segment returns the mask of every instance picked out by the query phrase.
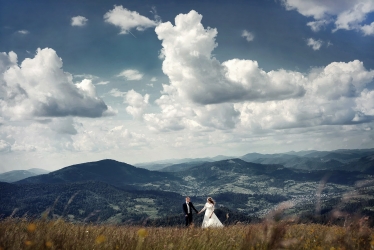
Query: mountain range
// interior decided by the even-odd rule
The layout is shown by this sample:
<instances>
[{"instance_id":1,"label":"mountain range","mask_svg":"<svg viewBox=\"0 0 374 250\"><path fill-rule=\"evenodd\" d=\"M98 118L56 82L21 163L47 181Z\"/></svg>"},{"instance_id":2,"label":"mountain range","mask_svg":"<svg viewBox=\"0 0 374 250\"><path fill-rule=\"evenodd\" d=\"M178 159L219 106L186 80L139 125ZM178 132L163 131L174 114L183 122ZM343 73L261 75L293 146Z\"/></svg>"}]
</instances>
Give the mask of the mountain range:
<instances>
[{"instance_id":1,"label":"mountain range","mask_svg":"<svg viewBox=\"0 0 374 250\"><path fill-rule=\"evenodd\" d=\"M222 160L215 161L208 159L192 159L188 162L164 163L169 165L155 171L109 159L69 166L50 173L26 178L12 183L0 183L0 214L5 217L10 215L21 216L26 213L30 216L39 216L47 211L48 216L53 217L61 216L71 221L97 221L109 223L128 223L147 219L157 224L166 217L175 222L180 217L182 204L186 195L191 196L196 206L202 207L208 195L216 199L219 209L232 213L246 221L251 221L254 217L262 218L281 203L286 202L292 205L288 212L295 214L315 213L317 206L324 214L337 208L351 212L359 210L363 213L371 213L370 203L374 205L374 149L366 150L345 150L329 152L316 151L281 154L248 154L242 157L227 159L223 156L218 157ZM152 169L152 163L148 163L148 168Z\"/></svg>"},{"instance_id":2,"label":"mountain range","mask_svg":"<svg viewBox=\"0 0 374 250\"><path fill-rule=\"evenodd\" d=\"M374 149L359 149L345 150L328 151L315 151L317 150L295 152L293 151L285 153L271 154L250 153L242 156L236 157L222 156L222 155L211 158L190 158L177 160L173 159L154 162L135 164L135 166L145 168L151 170L155 170L169 172L181 171L183 168L187 169L189 168L205 162L212 162L229 159L238 158L248 162L267 164L279 164L289 168L309 170L338 170L355 171L357 165L358 170L360 171L364 170L362 165L359 161L367 158L374 157ZM370 168L370 162L365 168Z\"/></svg>"}]
</instances>

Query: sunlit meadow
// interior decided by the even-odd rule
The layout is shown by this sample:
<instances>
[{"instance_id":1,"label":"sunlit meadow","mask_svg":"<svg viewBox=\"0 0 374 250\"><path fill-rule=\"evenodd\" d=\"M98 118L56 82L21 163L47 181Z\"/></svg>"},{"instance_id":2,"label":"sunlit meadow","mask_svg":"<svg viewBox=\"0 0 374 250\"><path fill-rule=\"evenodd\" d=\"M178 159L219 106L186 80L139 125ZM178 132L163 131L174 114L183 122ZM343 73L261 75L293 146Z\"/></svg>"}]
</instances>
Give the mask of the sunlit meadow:
<instances>
[{"instance_id":1,"label":"sunlit meadow","mask_svg":"<svg viewBox=\"0 0 374 250\"><path fill-rule=\"evenodd\" d=\"M330 249L374 249L374 230L365 225L365 221L361 220L353 221L344 227L313 224L295 224L289 221L265 221L259 224L239 225L228 226L222 229L202 229L198 227L185 228L181 227L152 227L76 224L69 223L62 220L33 220L8 218L0 222L0 250L11 249Z\"/></svg>"}]
</instances>

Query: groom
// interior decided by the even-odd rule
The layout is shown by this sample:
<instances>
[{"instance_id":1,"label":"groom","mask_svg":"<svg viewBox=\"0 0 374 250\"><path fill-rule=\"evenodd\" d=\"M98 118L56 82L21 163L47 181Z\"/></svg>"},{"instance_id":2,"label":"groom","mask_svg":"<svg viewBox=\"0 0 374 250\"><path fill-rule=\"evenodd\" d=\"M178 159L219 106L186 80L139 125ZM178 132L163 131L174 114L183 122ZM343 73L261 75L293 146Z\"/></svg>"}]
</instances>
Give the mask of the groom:
<instances>
[{"instance_id":1,"label":"groom","mask_svg":"<svg viewBox=\"0 0 374 250\"><path fill-rule=\"evenodd\" d=\"M185 199L186 201L183 205L183 210L185 214L186 227L192 224L193 217L192 214L192 210L190 209L194 209L197 214L198 212L195 208L190 200L190 197L186 197Z\"/></svg>"}]
</instances>

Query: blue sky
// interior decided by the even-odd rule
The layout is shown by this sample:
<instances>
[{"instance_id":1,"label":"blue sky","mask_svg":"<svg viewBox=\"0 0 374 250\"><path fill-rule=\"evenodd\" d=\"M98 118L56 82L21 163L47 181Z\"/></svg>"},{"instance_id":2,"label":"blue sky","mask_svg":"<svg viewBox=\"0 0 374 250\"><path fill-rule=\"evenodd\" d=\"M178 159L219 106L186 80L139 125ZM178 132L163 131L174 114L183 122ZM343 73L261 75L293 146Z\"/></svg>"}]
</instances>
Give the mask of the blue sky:
<instances>
[{"instance_id":1,"label":"blue sky","mask_svg":"<svg viewBox=\"0 0 374 250\"><path fill-rule=\"evenodd\" d=\"M2 159L0 171L38 167L52 170L74 163L110 158L130 163L144 162L171 158L200 157L222 155L238 156L251 152L268 153L307 150L331 150L341 148L374 148L374 2L370 0L326 0L182 1L11 1L0 0L0 154Z\"/></svg>"}]
</instances>

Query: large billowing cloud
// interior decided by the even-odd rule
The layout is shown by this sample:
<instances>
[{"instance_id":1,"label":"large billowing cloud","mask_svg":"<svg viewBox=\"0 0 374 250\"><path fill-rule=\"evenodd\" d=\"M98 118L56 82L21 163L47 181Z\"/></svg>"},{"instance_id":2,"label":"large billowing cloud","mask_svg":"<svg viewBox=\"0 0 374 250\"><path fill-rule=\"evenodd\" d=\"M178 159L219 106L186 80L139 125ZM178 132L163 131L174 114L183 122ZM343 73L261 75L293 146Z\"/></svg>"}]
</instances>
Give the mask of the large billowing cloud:
<instances>
[{"instance_id":1,"label":"large billowing cloud","mask_svg":"<svg viewBox=\"0 0 374 250\"><path fill-rule=\"evenodd\" d=\"M0 54L0 115L9 119L29 119L33 117L61 117L66 116L99 117L105 115L110 115L114 112L96 94L95 88L91 81L86 79L76 85L72 81L72 75L62 70L62 61L53 49L47 48L45 49L38 49L34 58L26 58L19 66L17 63L17 55L12 52Z\"/></svg>"},{"instance_id":2,"label":"large billowing cloud","mask_svg":"<svg viewBox=\"0 0 374 250\"><path fill-rule=\"evenodd\" d=\"M308 25L315 31L319 30L328 23L333 22L335 23L335 30L343 29L350 30L354 29L356 30L360 30L366 35L370 35L374 34L373 30L374 24L369 25L363 24L369 14L374 12L374 1L370 0L342 0L338 1L334 0L281 0L287 10L296 10L301 14L308 17L312 17L316 20L308 23Z\"/></svg>"},{"instance_id":3,"label":"large billowing cloud","mask_svg":"<svg viewBox=\"0 0 374 250\"><path fill-rule=\"evenodd\" d=\"M324 125L347 125L371 122L374 120L373 111L374 106L373 99L374 91L366 88L367 84L373 81L374 77L374 71L367 71L359 60L347 63L332 63L324 68L312 70L307 76L308 80L306 95L301 99L293 99L278 101L270 101L266 103L259 103L247 102L234 105L240 113L241 126L257 130L294 128L299 127L312 127Z\"/></svg>"},{"instance_id":4,"label":"large billowing cloud","mask_svg":"<svg viewBox=\"0 0 374 250\"><path fill-rule=\"evenodd\" d=\"M256 61L235 59L229 60L222 63L212 56L212 51L216 47L215 38L217 31L211 28L205 29L201 23L201 16L194 11L184 15L180 14L175 18L175 27L169 22L161 24L156 27L156 33L162 42L163 68L164 73L169 77L170 83L163 85L163 95L155 102L161 109L161 113L149 113L144 115L144 119L152 130L161 131L168 131L186 129L199 132L217 129L222 130L240 128L249 132L264 131L274 129L309 127L327 125L347 125L371 122L373 118L373 90L366 88L374 80L374 70L367 70L361 62L357 60L350 62L333 62L325 67L313 69L307 73L283 70L283 69L266 72L260 68Z\"/></svg>"},{"instance_id":5,"label":"large billowing cloud","mask_svg":"<svg viewBox=\"0 0 374 250\"><path fill-rule=\"evenodd\" d=\"M300 127L312 127L322 125L345 125L369 122L373 121L374 117L371 112L374 107L372 98L374 91L367 90L366 86L374 80L374 70L370 71L366 70L361 62L356 60L352 62L346 63L339 62L332 63L325 67L312 70L307 76L306 93L304 97L300 99L293 99L278 101L270 101L266 103L257 103L249 102L238 104L235 106L240 112L241 126L257 129L276 129Z\"/></svg>"},{"instance_id":6,"label":"large billowing cloud","mask_svg":"<svg viewBox=\"0 0 374 250\"><path fill-rule=\"evenodd\" d=\"M185 15L180 13L175 19L175 27L169 22L160 24L155 30L163 46L162 53L164 57L162 70L170 78L170 86L165 87L164 91L169 94L178 95L179 97L187 99L199 104L211 104L229 102L236 102L248 100L259 101L264 101L276 99L295 98L301 97L305 92L302 84L304 80L302 75L294 72L289 72L285 70L266 72L259 68L256 61L235 59L221 63L210 54L216 46L215 39L217 33L216 29L205 29L201 23L202 16L193 11Z\"/></svg>"},{"instance_id":7,"label":"large billowing cloud","mask_svg":"<svg viewBox=\"0 0 374 250\"><path fill-rule=\"evenodd\" d=\"M142 31L148 28L153 27L157 25L157 22L139 14L139 13L135 11L131 11L121 6L115 6L113 10L108 11L104 16L105 23L106 22L107 22L119 27L121 30L120 34L127 34L129 33L131 29L135 28L140 31Z\"/></svg>"}]
</instances>

